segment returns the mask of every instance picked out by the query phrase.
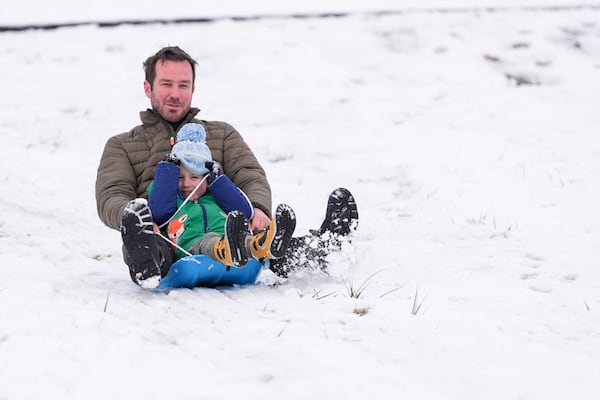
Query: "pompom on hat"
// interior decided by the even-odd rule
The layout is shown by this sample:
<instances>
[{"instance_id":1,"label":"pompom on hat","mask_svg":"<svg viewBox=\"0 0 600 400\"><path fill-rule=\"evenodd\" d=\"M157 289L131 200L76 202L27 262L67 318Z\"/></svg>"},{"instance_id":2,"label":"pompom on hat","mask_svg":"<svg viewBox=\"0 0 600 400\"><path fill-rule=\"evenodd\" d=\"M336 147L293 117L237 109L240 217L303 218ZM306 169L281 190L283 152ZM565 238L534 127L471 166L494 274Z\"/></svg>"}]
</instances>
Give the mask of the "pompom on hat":
<instances>
[{"instance_id":1,"label":"pompom on hat","mask_svg":"<svg viewBox=\"0 0 600 400\"><path fill-rule=\"evenodd\" d=\"M203 175L209 172L205 166L205 162L212 161L212 156L210 150L206 144L206 133L204 128L201 124L193 123L187 123L181 127L177 135L177 140L171 151L171 152L189 172L195 175Z\"/></svg>"}]
</instances>

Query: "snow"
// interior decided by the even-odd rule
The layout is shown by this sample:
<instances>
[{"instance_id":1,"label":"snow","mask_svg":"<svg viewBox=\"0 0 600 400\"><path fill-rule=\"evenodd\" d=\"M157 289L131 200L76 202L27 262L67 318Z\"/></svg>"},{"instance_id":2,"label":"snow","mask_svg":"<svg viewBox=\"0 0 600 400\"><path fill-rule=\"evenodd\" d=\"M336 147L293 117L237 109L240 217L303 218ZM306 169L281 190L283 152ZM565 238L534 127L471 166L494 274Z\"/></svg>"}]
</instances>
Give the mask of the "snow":
<instances>
[{"instance_id":1,"label":"snow","mask_svg":"<svg viewBox=\"0 0 600 400\"><path fill-rule=\"evenodd\" d=\"M584 2L507 1L451 2L452 7L478 7L449 12L427 12L430 7L448 7L449 1L389 2L369 1L370 9L412 10L381 16L358 12L343 18L271 18L237 22L225 19L213 23L132 25L102 28L92 24L69 28L1 33L0 169L0 399L74 398L277 399L335 398L518 399L594 399L600 391L600 207L600 143L596 130L600 123L600 10ZM282 282L266 271L253 286L216 289L172 290L168 295L149 292L132 284L121 258L119 233L103 226L96 215L94 193L96 168L106 139L138 124L138 112L149 105L143 91L142 61L163 45L179 44L199 61L194 101L204 119L228 121L241 132L268 172L275 204L285 202L295 208L299 235L320 224L329 192L340 185L355 193L361 219L354 245L332 259L331 274L300 273ZM54 0L48 8L24 0L3 11L0 25L135 18L174 17L193 2L143 7L137 1L101 8L100 3ZM232 15L365 9L363 2L304 2L293 7L280 2L219 2L198 2L196 15ZM520 6L570 6L557 9L524 9ZM489 12L484 6L507 5L511 7Z\"/></svg>"},{"instance_id":2,"label":"snow","mask_svg":"<svg viewBox=\"0 0 600 400\"><path fill-rule=\"evenodd\" d=\"M240 17L245 18L263 16L275 17L287 15L303 16L326 13L367 13L433 10L485 9L540 8L565 8L598 7L598 2L591 0L418 0L371 0L367 2L355 0L327 0L323 1L309 0L298 2L266 0L255 0L251 2L243 2L239 0L181 0L167 4L158 1L138 0L90 0L83 2L75 0L54 0L41 3L37 0L21 0L17 3L3 8L0 17L0 26L46 25L44 24L111 22L119 20L132 21L207 18L227 19Z\"/></svg>"}]
</instances>

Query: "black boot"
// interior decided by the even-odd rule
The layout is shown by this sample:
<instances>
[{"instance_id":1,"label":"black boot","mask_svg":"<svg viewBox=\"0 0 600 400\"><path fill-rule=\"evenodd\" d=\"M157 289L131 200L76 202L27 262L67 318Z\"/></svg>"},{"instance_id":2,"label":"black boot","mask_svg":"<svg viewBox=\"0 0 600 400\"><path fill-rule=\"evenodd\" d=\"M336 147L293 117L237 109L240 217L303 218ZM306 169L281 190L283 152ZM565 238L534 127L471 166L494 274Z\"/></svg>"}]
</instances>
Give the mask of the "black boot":
<instances>
[{"instance_id":1,"label":"black boot","mask_svg":"<svg viewBox=\"0 0 600 400\"><path fill-rule=\"evenodd\" d=\"M342 237L346 236L355 231L358 225L358 213L356 203L353 196L350 191L344 188L338 188L331 193L328 200L325 218L320 228L315 234L322 236L328 233L332 236Z\"/></svg>"},{"instance_id":2,"label":"black boot","mask_svg":"<svg viewBox=\"0 0 600 400\"><path fill-rule=\"evenodd\" d=\"M131 277L134 282L139 285L144 286L144 282L152 278L157 278L147 282L153 285L159 282L161 275L161 258L155 235L153 231L153 223L150 210L145 199L136 199L129 202L122 213L121 233L125 251L125 260L129 268Z\"/></svg>"},{"instance_id":3,"label":"black boot","mask_svg":"<svg viewBox=\"0 0 600 400\"><path fill-rule=\"evenodd\" d=\"M248 233L248 222L243 213L236 210L230 212L227 216L225 227L225 235L214 244L212 258L226 266L241 267L247 263L248 259L248 254L246 248L246 237Z\"/></svg>"},{"instance_id":4,"label":"black boot","mask_svg":"<svg viewBox=\"0 0 600 400\"><path fill-rule=\"evenodd\" d=\"M305 236L292 238L289 247L282 258L270 260L270 269L277 275L281 277L287 277L291 271L301 269L309 269L314 270L319 269L325 271L327 267L327 256L333 252L340 250L343 242L351 242L352 236L358 225L358 214L356 202L352 194L346 188L338 188L331 193L328 200L325 217L319 230L311 230L311 234Z\"/></svg>"},{"instance_id":5,"label":"black boot","mask_svg":"<svg viewBox=\"0 0 600 400\"><path fill-rule=\"evenodd\" d=\"M258 260L265 259L273 259L282 257L285 253L290 244L296 224L296 219L295 214L292 208L285 204L279 204L276 210L275 216L267 229L255 234L247 243L249 251L253 258Z\"/></svg>"}]
</instances>

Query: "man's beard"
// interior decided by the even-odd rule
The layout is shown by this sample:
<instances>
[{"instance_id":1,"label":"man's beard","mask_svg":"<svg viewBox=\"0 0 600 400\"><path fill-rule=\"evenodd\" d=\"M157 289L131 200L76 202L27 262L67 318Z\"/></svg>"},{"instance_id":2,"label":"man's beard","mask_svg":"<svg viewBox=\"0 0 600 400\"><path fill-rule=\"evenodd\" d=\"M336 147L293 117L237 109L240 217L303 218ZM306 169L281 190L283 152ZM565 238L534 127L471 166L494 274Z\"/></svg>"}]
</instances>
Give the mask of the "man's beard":
<instances>
[{"instance_id":1,"label":"man's beard","mask_svg":"<svg viewBox=\"0 0 600 400\"><path fill-rule=\"evenodd\" d=\"M189 106L187 109L183 108L183 103L179 101L168 101L162 104L153 99L151 101L152 109L162 117L162 118L171 123L177 123L181 121L185 116L189 110ZM178 106L178 107L174 113L168 111L171 107L167 103Z\"/></svg>"}]
</instances>

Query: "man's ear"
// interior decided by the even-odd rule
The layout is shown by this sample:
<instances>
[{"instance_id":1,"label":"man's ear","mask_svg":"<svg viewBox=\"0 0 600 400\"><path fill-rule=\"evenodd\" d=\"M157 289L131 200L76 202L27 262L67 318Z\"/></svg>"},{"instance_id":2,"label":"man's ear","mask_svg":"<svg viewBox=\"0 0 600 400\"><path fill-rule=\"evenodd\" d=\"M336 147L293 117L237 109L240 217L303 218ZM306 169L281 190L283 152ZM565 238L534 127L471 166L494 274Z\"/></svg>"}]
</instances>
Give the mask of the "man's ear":
<instances>
[{"instance_id":1,"label":"man's ear","mask_svg":"<svg viewBox=\"0 0 600 400\"><path fill-rule=\"evenodd\" d=\"M144 82L144 91L147 97L150 98L151 98L152 89L150 84L146 79Z\"/></svg>"}]
</instances>

